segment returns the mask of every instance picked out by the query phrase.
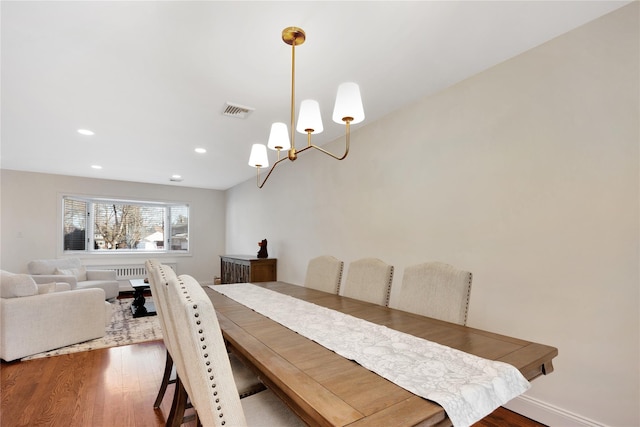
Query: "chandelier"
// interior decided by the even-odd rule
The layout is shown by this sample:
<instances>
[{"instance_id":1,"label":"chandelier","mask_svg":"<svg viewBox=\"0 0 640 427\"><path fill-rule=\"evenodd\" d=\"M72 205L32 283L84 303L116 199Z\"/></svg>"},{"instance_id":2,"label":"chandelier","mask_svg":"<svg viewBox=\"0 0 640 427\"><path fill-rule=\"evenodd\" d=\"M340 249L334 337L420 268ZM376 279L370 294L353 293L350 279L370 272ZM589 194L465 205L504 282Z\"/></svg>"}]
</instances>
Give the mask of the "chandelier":
<instances>
[{"instance_id":1,"label":"chandelier","mask_svg":"<svg viewBox=\"0 0 640 427\"><path fill-rule=\"evenodd\" d=\"M264 144L253 144L248 164L256 169L256 181L258 188L262 188L278 164L287 159L293 161L297 159L298 154L312 148L324 153L337 160L343 160L349 154L350 132L350 125L358 123L364 120L364 113L358 84L352 82L342 83L338 88L333 114L334 122L346 125L345 150L343 155L339 156L311 143L311 135L323 132L323 126L318 102L310 99L302 101L296 129L300 133L307 135L307 146L296 150L294 125L295 115L295 47L304 43L306 36L304 31L297 27L287 27L282 32L282 40L291 47L292 55L290 139L286 123L278 122L272 124L267 146L278 153L278 159L273 165L262 182L260 184L260 169L269 167L267 148ZM286 151L287 155L281 159L280 155L281 151Z\"/></svg>"}]
</instances>

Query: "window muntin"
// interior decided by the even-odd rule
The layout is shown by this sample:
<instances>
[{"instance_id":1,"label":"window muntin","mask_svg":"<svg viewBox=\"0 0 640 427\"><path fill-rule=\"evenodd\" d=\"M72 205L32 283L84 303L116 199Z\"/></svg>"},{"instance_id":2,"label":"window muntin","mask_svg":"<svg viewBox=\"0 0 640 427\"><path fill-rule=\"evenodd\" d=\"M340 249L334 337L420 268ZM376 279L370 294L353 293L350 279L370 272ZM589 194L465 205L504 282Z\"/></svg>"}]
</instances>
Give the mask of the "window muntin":
<instances>
[{"instance_id":1,"label":"window muntin","mask_svg":"<svg viewBox=\"0 0 640 427\"><path fill-rule=\"evenodd\" d=\"M177 252L185 253L189 251L189 206L184 204L163 203L83 198L63 196L63 251L81 251L99 253L109 253L129 251Z\"/></svg>"}]
</instances>

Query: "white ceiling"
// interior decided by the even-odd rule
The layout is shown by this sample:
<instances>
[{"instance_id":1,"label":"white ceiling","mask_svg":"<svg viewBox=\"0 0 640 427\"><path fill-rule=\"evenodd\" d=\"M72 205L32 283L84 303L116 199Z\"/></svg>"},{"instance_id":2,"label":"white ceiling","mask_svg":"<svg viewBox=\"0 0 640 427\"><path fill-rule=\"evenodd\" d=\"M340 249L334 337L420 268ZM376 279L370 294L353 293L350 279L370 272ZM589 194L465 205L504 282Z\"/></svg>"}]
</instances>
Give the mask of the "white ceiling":
<instances>
[{"instance_id":1,"label":"white ceiling","mask_svg":"<svg viewBox=\"0 0 640 427\"><path fill-rule=\"evenodd\" d=\"M1 1L1 168L8 169L216 189L226 189L255 175L255 170L247 165L251 143L266 143L271 121L289 121L291 49L281 41L281 29L292 25L306 30L307 42L296 49L296 99L315 98L321 103L325 132L313 138L319 145L341 136L345 128L330 121L337 84L350 80L360 84L366 116L363 126L424 96L436 92L628 3L630 1L474 1L268 2L42 1ZM226 117L221 114L227 100L256 109L247 119ZM96 132L88 138L75 132L82 127ZM183 175L180 183L169 182L172 174ZM193 152L196 146L208 149L206 155ZM303 135L297 136L298 147L304 143ZM94 164L102 165L101 171L90 168Z\"/></svg>"}]
</instances>

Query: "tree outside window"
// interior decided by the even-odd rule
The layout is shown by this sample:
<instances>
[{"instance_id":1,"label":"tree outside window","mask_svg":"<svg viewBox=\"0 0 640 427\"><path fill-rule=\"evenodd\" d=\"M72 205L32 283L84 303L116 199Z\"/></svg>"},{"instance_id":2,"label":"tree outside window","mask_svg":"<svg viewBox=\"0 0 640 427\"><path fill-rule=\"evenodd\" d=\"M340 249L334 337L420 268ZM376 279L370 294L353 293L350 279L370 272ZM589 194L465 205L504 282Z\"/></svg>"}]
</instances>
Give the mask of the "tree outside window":
<instances>
[{"instance_id":1,"label":"tree outside window","mask_svg":"<svg viewBox=\"0 0 640 427\"><path fill-rule=\"evenodd\" d=\"M175 204L77 198L66 196L63 198L64 210L64 222L63 226L64 238L63 246L65 251L84 251L109 253L113 251L162 251L167 252L176 251L185 252L189 250L189 205Z\"/></svg>"}]
</instances>

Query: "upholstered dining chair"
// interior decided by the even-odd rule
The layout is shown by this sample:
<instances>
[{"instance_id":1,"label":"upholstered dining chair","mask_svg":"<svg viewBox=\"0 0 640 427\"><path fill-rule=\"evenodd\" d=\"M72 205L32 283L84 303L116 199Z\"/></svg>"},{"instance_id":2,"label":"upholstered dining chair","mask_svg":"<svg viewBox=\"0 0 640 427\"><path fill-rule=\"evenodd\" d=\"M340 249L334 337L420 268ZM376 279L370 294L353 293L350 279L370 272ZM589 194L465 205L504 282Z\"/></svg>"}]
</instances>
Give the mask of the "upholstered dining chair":
<instances>
[{"instance_id":1,"label":"upholstered dining chair","mask_svg":"<svg viewBox=\"0 0 640 427\"><path fill-rule=\"evenodd\" d=\"M345 283L343 287L342 294L344 296L380 305L387 306L389 302L389 299L394 267L376 258L364 258L350 263Z\"/></svg>"},{"instance_id":2,"label":"upholstered dining chair","mask_svg":"<svg viewBox=\"0 0 640 427\"><path fill-rule=\"evenodd\" d=\"M176 382L171 377L173 369L173 362L170 338L172 334L168 333L168 327L173 327L173 325L167 325L166 315L168 316L164 295L160 294L165 291L158 287L160 280L158 269L162 263L155 259L149 259L145 261L145 266L147 273L147 277L156 310L156 314L159 319L161 328L163 335L163 341L166 349L165 364L162 381L156 398L153 407L159 409L168 385Z\"/></svg>"},{"instance_id":3,"label":"upholstered dining chair","mask_svg":"<svg viewBox=\"0 0 640 427\"><path fill-rule=\"evenodd\" d=\"M307 287L326 292L338 294L342 277L344 262L332 256L325 255L314 258L309 261L304 284Z\"/></svg>"},{"instance_id":4,"label":"upholstered dining chair","mask_svg":"<svg viewBox=\"0 0 640 427\"><path fill-rule=\"evenodd\" d=\"M179 378L172 380L171 375L174 370L178 371L174 360L176 353L180 353L180 348L176 338L178 332L169 306L171 302L168 298L168 287L177 280L177 276L171 267L161 264L156 260L147 260L146 265L150 285L156 306L156 311L160 319L164 342L167 350L163 376L158 394L154 403L154 408L159 408L169 383L176 383L170 413L167 419L167 425L175 426L181 424L187 406L188 395L184 390ZM250 369L234 356L230 354L229 357L235 382L241 398L262 391L265 387Z\"/></svg>"},{"instance_id":5,"label":"upholstered dining chair","mask_svg":"<svg viewBox=\"0 0 640 427\"><path fill-rule=\"evenodd\" d=\"M222 335L213 304L197 281L188 275L181 275L168 286L171 311L176 328L180 333L177 338L182 360L177 366L179 375L195 409L199 425L211 427L256 425L271 426L303 426L302 421L292 412L268 389L240 400Z\"/></svg>"},{"instance_id":6,"label":"upholstered dining chair","mask_svg":"<svg viewBox=\"0 0 640 427\"><path fill-rule=\"evenodd\" d=\"M448 264L440 262L427 262L405 268L401 287L395 295L391 305L398 309L466 326L472 279L472 273L458 269Z\"/></svg>"},{"instance_id":7,"label":"upholstered dining chair","mask_svg":"<svg viewBox=\"0 0 640 427\"><path fill-rule=\"evenodd\" d=\"M177 279L175 272L168 266L161 264L155 260L145 263L148 274L150 287L155 301L157 315L159 316L166 350L165 366L159 391L153 408L159 408L169 383L176 383L170 411L166 421L166 427L174 427L182 424L187 405L188 397L181 382L177 375L176 362L182 360L177 354L180 350L179 345L176 340L175 322L173 320L173 316L169 308L168 293L167 287L172 279ZM176 376L172 381L171 376L175 368Z\"/></svg>"}]
</instances>

